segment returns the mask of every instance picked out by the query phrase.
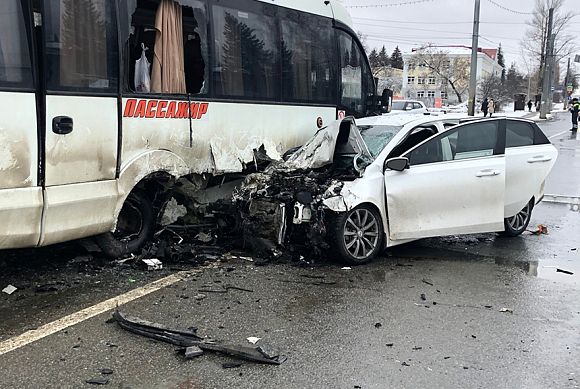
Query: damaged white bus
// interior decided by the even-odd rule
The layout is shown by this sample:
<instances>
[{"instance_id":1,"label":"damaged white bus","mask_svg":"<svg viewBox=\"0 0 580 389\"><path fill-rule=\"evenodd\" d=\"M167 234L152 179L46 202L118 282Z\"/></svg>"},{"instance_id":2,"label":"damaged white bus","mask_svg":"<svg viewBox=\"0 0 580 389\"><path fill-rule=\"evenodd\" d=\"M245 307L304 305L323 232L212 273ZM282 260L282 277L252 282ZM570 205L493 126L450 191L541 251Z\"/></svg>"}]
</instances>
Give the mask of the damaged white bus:
<instances>
[{"instance_id":1,"label":"damaged white bus","mask_svg":"<svg viewBox=\"0 0 580 389\"><path fill-rule=\"evenodd\" d=\"M0 13L0 249L42 246L97 235L101 246L109 255L120 255L137 250L151 236L165 189L183 177L194 190L201 190L229 174L242 174L255 163L255 149L273 158L308 139L319 128L341 116L365 116L377 106L376 88L364 50L351 27L350 17L337 1L309 0L1 0Z\"/></svg>"}]
</instances>

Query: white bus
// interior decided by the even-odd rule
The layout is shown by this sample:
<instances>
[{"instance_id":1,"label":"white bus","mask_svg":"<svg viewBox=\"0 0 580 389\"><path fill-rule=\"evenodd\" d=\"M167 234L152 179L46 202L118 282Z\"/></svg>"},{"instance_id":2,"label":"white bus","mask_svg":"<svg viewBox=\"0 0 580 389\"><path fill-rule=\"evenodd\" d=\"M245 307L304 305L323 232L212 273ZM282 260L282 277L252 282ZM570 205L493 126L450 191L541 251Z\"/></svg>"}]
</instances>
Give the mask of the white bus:
<instances>
[{"instance_id":1,"label":"white bus","mask_svg":"<svg viewBox=\"0 0 580 389\"><path fill-rule=\"evenodd\" d=\"M184 176L201 191L214 177L243 172L254 159L254 150L261 148L274 159L288 149L303 143L319 128L343 115L365 116L377 105L376 88L365 53L351 26L349 14L334 0L1 0L0 13L0 249L43 246L96 235L108 254L119 255L136 250L150 237L159 208L159 193Z\"/></svg>"}]
</instances>

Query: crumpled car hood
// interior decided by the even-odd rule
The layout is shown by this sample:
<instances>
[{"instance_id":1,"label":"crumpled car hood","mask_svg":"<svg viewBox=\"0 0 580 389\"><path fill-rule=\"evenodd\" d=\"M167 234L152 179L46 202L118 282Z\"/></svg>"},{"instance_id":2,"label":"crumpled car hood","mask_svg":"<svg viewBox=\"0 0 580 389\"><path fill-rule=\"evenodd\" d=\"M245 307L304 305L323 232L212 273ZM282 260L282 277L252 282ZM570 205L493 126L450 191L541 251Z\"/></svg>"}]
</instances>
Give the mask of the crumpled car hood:
<instances>
[{"instance_id":1,"label":"crumpled car hood","mask_svg":"<svg viewBox=\"0 0 580 389\"><path fill-rule=\"evenodd\" d=\"M335 121L328 126L319 130L310 140L294 153L291 156L287 161L277 166L277 168L292 170L304 170L317 169L334 163L334 156L338 154L349 155L347 154L359 155L371 161L373 158L362 137L357 127L353 118L346 118L344 119Z\"/></svg>"}]
</instances>

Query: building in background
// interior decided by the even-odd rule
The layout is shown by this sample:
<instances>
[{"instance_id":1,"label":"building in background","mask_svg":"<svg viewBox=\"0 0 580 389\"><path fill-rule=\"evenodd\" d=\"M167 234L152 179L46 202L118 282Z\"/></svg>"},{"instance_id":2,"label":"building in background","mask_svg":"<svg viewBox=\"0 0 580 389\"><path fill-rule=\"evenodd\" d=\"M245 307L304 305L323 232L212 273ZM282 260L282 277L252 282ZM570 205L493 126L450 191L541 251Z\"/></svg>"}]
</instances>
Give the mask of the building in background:
<instances>
[{"instance_id":1,"label":"building in background","mask_svg":"<svg viewBox=\"0 0 580 389\"><path fill-rule=\"evenodd\" d=\"M403 98L421 100L428 106L432 107L438 105L454 105L467 102L468 96L471 56L471 48L464 46L430 46L425 48L417 49L403 55L404 63L401 94ZM478 51L478 63L477 78L478 82L491 75L501 75L502 69L497 60L497 49L480 49Z\"/></svg>"}]
</instances>

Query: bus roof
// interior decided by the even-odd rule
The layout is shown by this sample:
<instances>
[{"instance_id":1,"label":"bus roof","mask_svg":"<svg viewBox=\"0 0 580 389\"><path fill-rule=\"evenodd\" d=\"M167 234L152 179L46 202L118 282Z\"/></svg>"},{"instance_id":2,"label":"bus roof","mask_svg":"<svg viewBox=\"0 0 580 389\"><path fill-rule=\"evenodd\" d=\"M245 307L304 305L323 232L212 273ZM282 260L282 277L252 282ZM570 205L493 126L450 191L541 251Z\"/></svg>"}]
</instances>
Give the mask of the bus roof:
<instances>
[{"instance_id":1,"label":"bus roof","mask_svg":"<svg viewBox=\"0 0 580 389\"><path fill-rule=\"evenodd\" d=\"M351 17L344 6L336 0L331 0L327 1L323 0L258 0L266 3L273 4L283 7L332 18L343 23L352 28L353 26ZM328 5L325 3L331 3Z\"/></svg>"}]
</instances>

